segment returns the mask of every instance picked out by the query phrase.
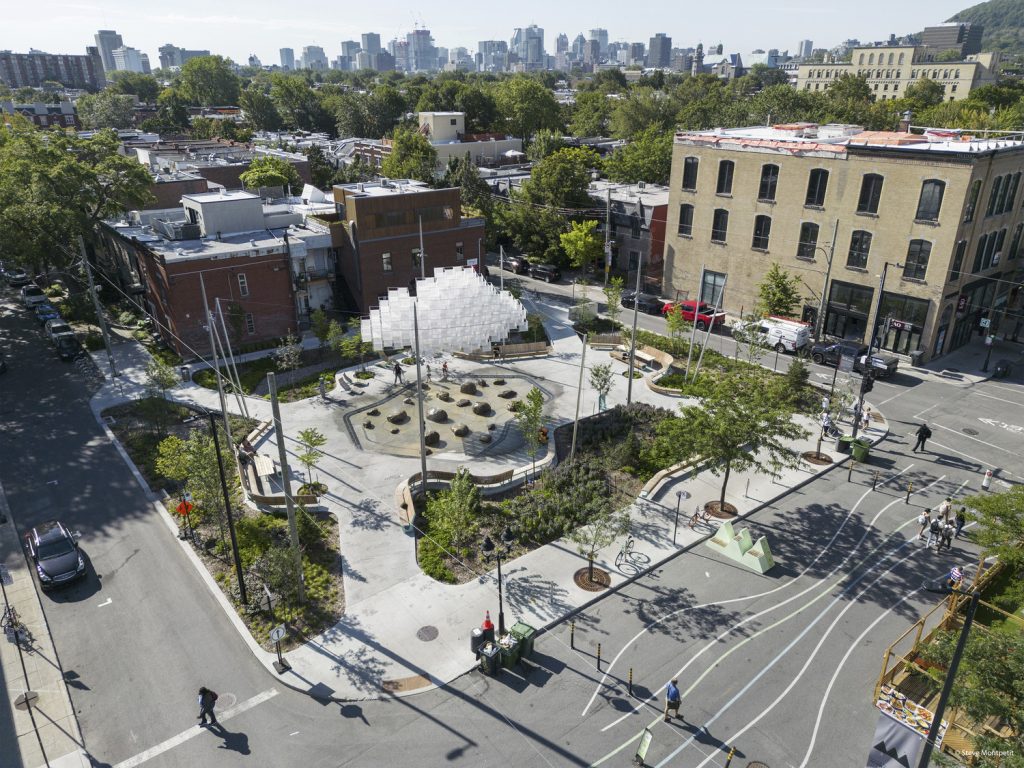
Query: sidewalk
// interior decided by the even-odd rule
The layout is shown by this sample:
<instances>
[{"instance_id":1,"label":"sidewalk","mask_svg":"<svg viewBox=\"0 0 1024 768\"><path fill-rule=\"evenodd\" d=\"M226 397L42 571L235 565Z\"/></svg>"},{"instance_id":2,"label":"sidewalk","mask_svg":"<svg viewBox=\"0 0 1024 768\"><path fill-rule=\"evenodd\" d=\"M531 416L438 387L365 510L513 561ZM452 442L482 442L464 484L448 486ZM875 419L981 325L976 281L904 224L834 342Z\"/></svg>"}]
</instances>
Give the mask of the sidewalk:
<instances>
[{"instance_id":1,"label":"sidewalk","mask_svg":"<svg viewBox=\"0 0 1024 768\"><path fill-rule=\"evenodd\" d=\"M222 601L255 656L283 683L323 699L357 700L413 693L451 681L475 666L468 638L488 610L498 620L496 570L463 585L444 585L425 576L416 564L413 539L405 532L395 509L394 492L399 483L419 470L419 459L362 450L354 444L343 420L347 411L370 403L390 389L391 378L383 371L355 396L336 386L326 403L318 398L282 405L282 419L288 436L313 425L328 436L325 456L316 469L330 489L323 503L339 520L347 610L338 624L285 656L293 668L280 676L272 669L274 655L257 647L231 609ZM576 586L572 576L587 563L570 541L560 540L502 565L507 627L519 619L542 630L608 593L590 593ZM631 532L644 569L653 568L711 535L716 528L703 522L693 531L687 524L695 504L718 498L721 479L709 473L688 473L665 482L631 506ZM572 330L565 307L540 306L527 297L529 310L541 310L554 348L551 356L494 363L448 358L453 377L500 374L510 379L527 373L545 390L549 423L570 424L574 415L582 344ZM732 474L726 499L745 516L829 469L806 464L784 472L778 480L753 472ZM145 369L145 354L118 344L114 353L129 385L106 385L91 403L95 412L142 392L137 372ZM441 452L429 458L429 468L452 470L462 465L481 474L519 467L530 461L521 450L480 460ZM599 552L594 565L608 572L614 589L636 575L638 567L615 568L621 540ZM632 387L633 400L676 410L684 400L652 392L641 379ZM216 392L188 383L173 390L173 397L219 409ZM615 375L608 405L626 402L627 379ZM269 402L248 397L249 412L259 419L269 419ZM585 384L580 416L596 411L596 394ZM817 424L805 420L813 436L792 446L798 453L815 449ZM609 352L587 349L587 366L610 361ZM875 442L886 434L887 424L877 420L866 435ZM272 433L256 446L259 451L277 455ZM677 493L681 490L688 494L676 526ZM233 397L227 407L238 410ZM831 453L837 463L846 457ZM829 440L821 448L829 454Z\"/></svg>"},{"instance_id":2,"label":"sidewalk","mask_svg":"<svg viewBox=\"0 0 1024 768\"><path fill-rule=\"evenodd\" d=\"M1010 360L1012 368L1010 378L1018 382L1024 382L1024 344L1000 339L995 340L989 355L989 350L978 338L973 338L967 344L935 361L927 363L919 368L910 368L914 372L927 375L936 379L966 387L987 380L993 376L996 364L1001 360ZM987 358L989 362L988 371L983 370Z\"/></svg>"},{"instance_id":3,"label":"sidewalk","mask_svg":"<svg viewBox=\"0 0 1024 768\"><path fill-rule=\"evenodd\" d=\"M91 765L82 748L82 738L61 667L53 645L34 581L19 541L2 486L0 486L0 580L4 583L0 610L9 605L15 609L21 622L28 631L28 638L19 646L10 634L0 637L0 672L10 705L8 710L13 717L10 721L0 717L0 764L33 767L46 765L61 768ZM21 761L12 756L15 740ZM25 695L31 700L28 706L20 702Z\"/></svg>"}]
</instances>

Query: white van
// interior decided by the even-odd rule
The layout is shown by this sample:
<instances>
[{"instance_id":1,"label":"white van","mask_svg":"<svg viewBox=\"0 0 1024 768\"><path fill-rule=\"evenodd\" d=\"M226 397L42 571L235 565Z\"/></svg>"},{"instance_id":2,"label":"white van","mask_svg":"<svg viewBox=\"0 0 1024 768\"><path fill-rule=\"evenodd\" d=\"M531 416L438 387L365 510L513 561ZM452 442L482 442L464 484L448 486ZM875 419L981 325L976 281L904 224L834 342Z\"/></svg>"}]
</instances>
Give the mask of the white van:
<instances>
[{"instance_id":1,"label":"white van","mask_svg":"<svg viewBox=\"0 0 1024 768\"><path fill-rule=\"evenodd\" d=\"M765 344L779 352L789 352L794 353L810 345L812 340L812 329L811 324L780 317L771 316L739 324L735 328L741 331L744 335L753 333L761 335Z\"/></svg>"}]
</instances>

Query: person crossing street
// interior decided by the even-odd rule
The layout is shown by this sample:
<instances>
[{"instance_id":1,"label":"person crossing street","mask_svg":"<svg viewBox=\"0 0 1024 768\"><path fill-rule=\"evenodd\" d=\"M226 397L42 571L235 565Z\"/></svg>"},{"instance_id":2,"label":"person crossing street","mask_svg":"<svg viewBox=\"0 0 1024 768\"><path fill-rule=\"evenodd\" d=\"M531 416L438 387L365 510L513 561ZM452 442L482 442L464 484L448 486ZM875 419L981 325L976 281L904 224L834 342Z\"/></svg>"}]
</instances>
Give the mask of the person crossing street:
<instances>
[{"instance_id":1,"label":"person crossing street","mask_svg":"<svg viewBox=\"0 0 1024 768\"><path fill-rule=\"evenodd\" d=\"M681 702L681 695L678 686L678 679L672 679L668 684L666 688L666 700L664 718L665 722L670 721L671 717L670 712L679 718L679 709Z\"/></svg>"}]
</instances>

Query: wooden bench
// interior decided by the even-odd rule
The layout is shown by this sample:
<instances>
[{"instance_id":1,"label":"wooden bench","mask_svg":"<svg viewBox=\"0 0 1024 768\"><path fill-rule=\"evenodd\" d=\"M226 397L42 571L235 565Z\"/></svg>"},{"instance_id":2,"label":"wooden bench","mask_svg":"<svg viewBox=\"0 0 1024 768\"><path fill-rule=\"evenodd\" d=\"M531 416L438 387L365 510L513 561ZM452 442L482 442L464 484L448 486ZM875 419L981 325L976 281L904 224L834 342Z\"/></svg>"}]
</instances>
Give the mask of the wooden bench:
<instances>
[{"instance_id":1,"label":"wooden bench","mask_svg":"<svg viewBox=\"0 0 1024 768\"><path fill-rule=\"evenodd\" d=\"M264 454L256 454L253 458L252 462L255 470L256 475L262 478L278 474L275 464L272 458Z\"/></svg>"}]
</instances>

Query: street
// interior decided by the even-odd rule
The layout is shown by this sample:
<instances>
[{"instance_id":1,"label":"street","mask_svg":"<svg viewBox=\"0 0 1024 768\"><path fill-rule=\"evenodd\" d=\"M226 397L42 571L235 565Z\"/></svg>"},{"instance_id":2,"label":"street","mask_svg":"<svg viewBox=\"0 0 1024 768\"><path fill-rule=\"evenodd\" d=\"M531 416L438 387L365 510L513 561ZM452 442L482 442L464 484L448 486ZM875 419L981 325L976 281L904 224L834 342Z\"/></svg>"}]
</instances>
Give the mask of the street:
<instances>
[{"instance_id":1,"label":"street","mask_svg":"<svg viewBox=\"0 0 1024 768\"><path fill-rule=\"evenodd\" d=\"M893 381L878 381L868 400L888 417L892 432L874 451L870 467L837 468L753 515L747 522L754 536L767 535L778 566L762 577L699 545L575 616L574 650L567 623L540 637L527 672L507 671L492 679L473 671L444 688L404 698L341 704L319 701L282 686L258 664L89 410L93 382L84 366L59 362L33 320L7 298L3 321L9 370L0 380L0 477L19 531L56 516L79 532L91 573L86 581L42 599L93 765L366 765L621 765L628 761L645 726L655 733L647 764L681 766L724 765L729 746L736 746L740 766L755 760L774 766L863 766L877 713L869 700L885 647L938 598L919 589L955 564L973 569L978 556L970 540L958 540L951 553L936 554L914 540L916 514L949 495L977 494L985 468L996 470L993 490L1024 480L1017 457L1024 424L1024 394L1019 367L1013 380L977 383L902 370ZM196 689L203 684L218 690L221 730L196 728ZM671 677L679 677L684 721L662 723L663 687ZM935 434L923 454L911 454L915 426L925 419ZM509 614L515 615L515 579L527 577L512 562L506 572ZM548 293L569 296L571 285L537 285L543 303ZM732 339L712 333L712 348L732 355ZM640 315L640 326L664 333L664 319ZM827 384L834 370L812 364L812 376ZM879 488L871 491L874 470L879 471ZM793 358L781 355L780 370Z\"/></svg>"}]
</instances>

